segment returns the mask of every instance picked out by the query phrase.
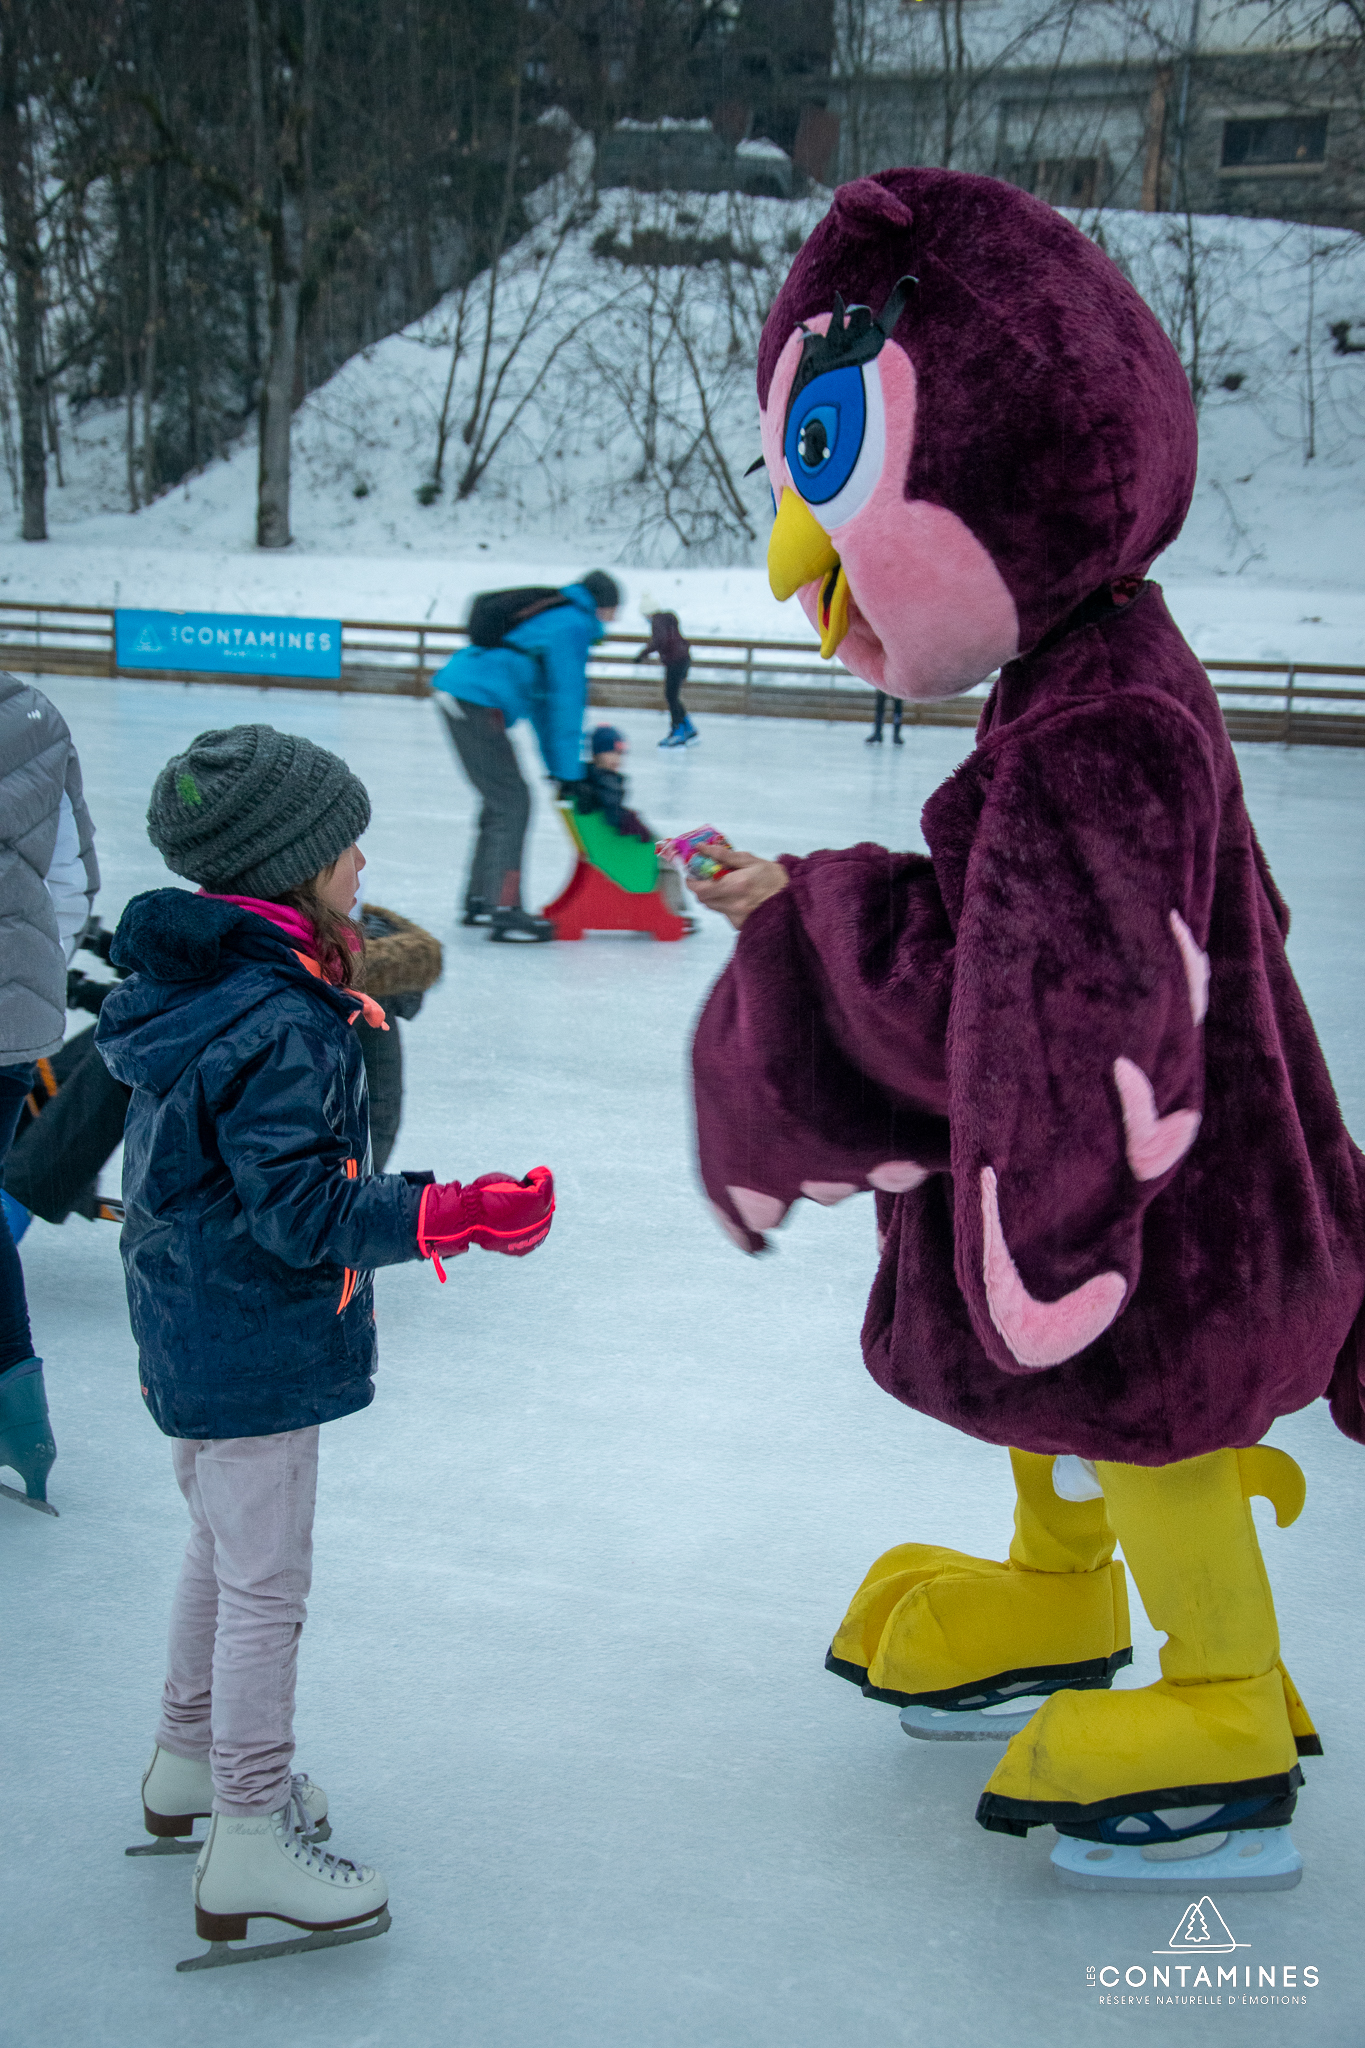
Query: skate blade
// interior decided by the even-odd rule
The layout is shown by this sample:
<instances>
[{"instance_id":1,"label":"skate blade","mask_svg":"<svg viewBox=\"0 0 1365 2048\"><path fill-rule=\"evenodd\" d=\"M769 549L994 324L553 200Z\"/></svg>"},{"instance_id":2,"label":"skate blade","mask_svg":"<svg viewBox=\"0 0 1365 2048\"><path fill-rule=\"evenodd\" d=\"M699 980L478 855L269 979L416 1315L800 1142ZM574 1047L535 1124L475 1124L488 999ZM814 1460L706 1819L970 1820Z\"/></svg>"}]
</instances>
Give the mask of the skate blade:
<instances>
[{"instance_id":1,"label":"skate blade","mask_svg":"<svg viewBox=\"0 0 1365 2048\"><path fill-rule=\"evenodd\" d=\"M225 1942L211 1942L207 1950L176 1965L177 1972L182 1973L252 1962L274 1957L302 1954L314 1950L340 1946L370 1939L389 1931L392 1921L386 1905L375 1920L364 1925L331 1930L324 1929L281 1942L236 1945Z\"/></svg>"},{"instance_id":2,"label":"skate blade","mask_svg":"<svg viewBox=\"0 0 1365 2048\"><path fill-rule=\"evenodd\" d=\"M0 1494L30 1508L53 1517L58 1518L58 1510L49 1503L30 1496L4 1483L0 1483Z\"/></svg>"},{"instance_id":3,"label":"skate blade","mask_svg":"<svg viewBox=\"0 0 1365 2048\"><path fill-rule=\"evenodd\" d=\"M185 1855L198 1855L204 1846L206 1836L154 1838L147 1842L126 1848L125 1855L131 1857ZM330 1823L324 1818L317 1829L302 1836L303 1840L312 1846L331 1839Z\"/></svg>"},{"instance_id":4,"label":"skate blade","mask_svg":"<svg viewBox=\"0 0 1365 2048\"><path fill-rule=\"evenodd\" d=\"M1286 1827L1232 1832L1219 1841L1217 1836L1194 1837L1187 1843L1161 1844L1147 1850L1137 1845L1103 1845L1061 1835L1051 1853L1051 1864L1064 1885L1087 1890L1187 1892L1195 1884L1236 1892L1287 1890L1300 1884L1303 1862Z\"/></svg>"},{"instance_id":5,"label":"skate blade","mask_svg":"<svg viewBox=\"0 0 1365 2048\"><path fill-rule=\"evenodd\" d=\"M1043 1696L1038 1695L995 1708L954 1710L911 1704L902 1709L899 1722L904 1732L912 1738L931 1741L988 1741L1005 1742L1027 1725L1043 1703Z\"/></svg>"}]
</instances>

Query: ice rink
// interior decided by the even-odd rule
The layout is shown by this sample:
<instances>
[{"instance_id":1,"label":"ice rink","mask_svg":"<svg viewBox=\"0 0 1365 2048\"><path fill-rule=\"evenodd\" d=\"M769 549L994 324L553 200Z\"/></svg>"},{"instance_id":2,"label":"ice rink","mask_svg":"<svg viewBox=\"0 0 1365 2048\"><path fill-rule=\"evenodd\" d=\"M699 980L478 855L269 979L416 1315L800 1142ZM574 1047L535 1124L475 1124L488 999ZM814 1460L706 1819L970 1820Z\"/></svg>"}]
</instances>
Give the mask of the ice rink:
<instances>
[{"instance_id":1,"label":"ice rink","mask_svg":"<svg viewBox=\"0 0 1365 2048\"><path fill-rule=\"evenodd\" d=\"M1318 1968L1306 2005L1099 2007L1094 1971L1150 1971L1187 1899L1068 1893L1051 1876L1048 1829L1017 1842L982 1832L972 1810L997 1753L984 1745L907 1742L894 1714L823 1671L824 1652L849 1596L878 1552L913 1537L1003 1556L1012 1502L1007 1457L896 1405L863 1372L857 1334L874 1260L871 1200L796 1214L769 1259L746 1261L712 1225L694 1184L685 1062L692 1019L731 942L718 919L682 945L603 937L572 946L498 947L454 924L472 805L427 705L408 701L42 678L80 746L105 879L99 910L111 925L129 894L167 880L142 828L149 786L160 763L200 729L260 718L305 733L345 755L372 789L371 896L428 926L446 945L446 976L404 1035L409 1087L394 1167L434 1167L441 1177L551 1163L561 1203L551 1239L531 1260L460 1259L445 1286L416 1264L378 1276L382 1370L373 1407L323 1431L315 1580L301 1661L298 1764L328 1789L336 1849L374 1862L391 1884L392 1933L353 1948L185 1977L173 1965L195 1951L188 1859L131 1860L185 1517L165 1445L140 1402L114 1228L34 1223L21 1248L58 1445L51 1520L0 1499L5 1805L0 2039L30 2048L602 2048L1057 2047L1116 2035L1359 2048L1365 1975L1361 1944L1364 1459L1317 1405L1273 1432L1308 1472L1308 1508L1287 1532L1260 1522L1289 1665L1325 1737L1294 1826L1307 1871L1296 1892L1219 1899L1250 1971ZM709 822L761 854L871 839L918 847L921 802L968 748L969 734L929 729L873 750L859 726L709 719L689 753L659 754L662 717L629 711L633 802L661 832ZM1290 947L1356 1137L1365 1139L1365 752L1244 747L1240 756L1253 817L1295 919ZM560 823L538 799L528 902L553 895L569 868ZM1156 1676L1156 1641L1137 1611L1135 1685Z\"/></svg>"}]
</instances>

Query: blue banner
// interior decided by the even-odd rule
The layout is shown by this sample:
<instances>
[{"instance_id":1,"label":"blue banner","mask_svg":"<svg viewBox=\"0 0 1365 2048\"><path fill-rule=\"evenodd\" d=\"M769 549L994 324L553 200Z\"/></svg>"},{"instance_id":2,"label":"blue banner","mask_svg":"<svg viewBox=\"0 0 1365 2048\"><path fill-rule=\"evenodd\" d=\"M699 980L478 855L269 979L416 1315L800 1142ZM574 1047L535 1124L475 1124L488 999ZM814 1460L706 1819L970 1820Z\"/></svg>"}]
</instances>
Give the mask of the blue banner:
<instances>
[{"instance_id":1,"label":"blue banner","mask_svg":"<svg viewBox=\"0 0 1365 2048\"><path fill-rule=\"evenodd\" d=\"M327 679L339 680L341 661L341 623L335 620L201 612L118 609L115 614L115 658L117 668Z\"/></svg>"}]
</instances>

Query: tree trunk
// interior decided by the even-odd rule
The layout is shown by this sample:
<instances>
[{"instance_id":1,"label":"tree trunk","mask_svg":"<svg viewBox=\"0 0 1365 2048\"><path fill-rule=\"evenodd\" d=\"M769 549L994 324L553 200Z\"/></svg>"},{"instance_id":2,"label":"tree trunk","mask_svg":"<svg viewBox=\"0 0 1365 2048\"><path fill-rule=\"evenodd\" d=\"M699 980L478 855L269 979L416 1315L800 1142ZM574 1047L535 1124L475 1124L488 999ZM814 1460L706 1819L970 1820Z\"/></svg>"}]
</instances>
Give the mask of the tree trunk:
<instances>
[{"instance_id":1,"label":"tree trunk","mask_svg":"<svg viewBox=\"0 0 1365 2048\"><path fill-rule=\"evenodd\" d=\"M154 407L160 315L158 243L155 165L149 165L147 171L146 223L147 245L147 282L146 315L142 346L142 454L141 465L143 502L150 504L156 494L157 472L154 419Z\"/></svg>"},{"instance_id":2,"label":"tree trunk","mask_svg":"<svg viewBox=\"0 0 1365 2048\"><path fill-rule=\"evenodd\" d=\"M14 379L21 434L22 539L29 541L46 540L45 499L46 473L38 357L41 324L42 280L20 80L19 52L20 8L13 0L0 0L0 220L3 224L5 253L14 283Z\"/></svg>"},{"instance_id":3,"label":"tree trunk","mask_svg":"<svg viewBox=\"0 0 1365 2048\"><path fill-rule=\"evenodd\" d=\"M271 283L268 349L261 390L259 448L257 546L270 549L290 546L290 483L291 431L302 278L302 220L295 195L284 191L271 243Z\"/></svg>"},{"instance_id":4,"label":"tree trunk","mask_svg":"<svg viewBox=\"0 0 1365 2048\"><path fill-rule=\"evenodd\" d=\"M254 12L261 0L247 0L253 27L248 56L262 118L258 124L253 116L254 139L265 160L260 163L270 261L269 332L260 403L257 546L274 549L290 546L291 421L297 390L300 319L311 178L311 130L320 23L317 0L302 0L294 23L298 33L282 34L280 10L269 8L270 42L260 32L267 20Z\"/></svg>"}]
</instances>

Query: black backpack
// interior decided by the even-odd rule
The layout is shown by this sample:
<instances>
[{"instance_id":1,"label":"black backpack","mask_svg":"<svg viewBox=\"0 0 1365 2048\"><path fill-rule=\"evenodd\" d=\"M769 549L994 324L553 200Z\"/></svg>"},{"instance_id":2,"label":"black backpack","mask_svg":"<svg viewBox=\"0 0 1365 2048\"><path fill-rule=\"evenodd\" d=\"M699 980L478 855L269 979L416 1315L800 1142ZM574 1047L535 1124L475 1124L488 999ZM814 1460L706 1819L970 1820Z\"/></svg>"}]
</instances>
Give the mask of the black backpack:
<instances>
[{"instance_id":1,"label":"black backpack","mask_svg":"<svg viewBox=\"0 0 1365 2048\"><path fill-rule=\"evenodd\" d=\"M571 602L559 589L545 586L531 586L476 594L473 600L467 623L470 644L489 649L499 646L516 627L539 613L563 606Z\"/></svg>"}]
</instances>

